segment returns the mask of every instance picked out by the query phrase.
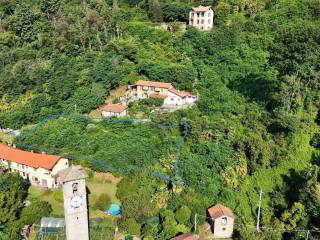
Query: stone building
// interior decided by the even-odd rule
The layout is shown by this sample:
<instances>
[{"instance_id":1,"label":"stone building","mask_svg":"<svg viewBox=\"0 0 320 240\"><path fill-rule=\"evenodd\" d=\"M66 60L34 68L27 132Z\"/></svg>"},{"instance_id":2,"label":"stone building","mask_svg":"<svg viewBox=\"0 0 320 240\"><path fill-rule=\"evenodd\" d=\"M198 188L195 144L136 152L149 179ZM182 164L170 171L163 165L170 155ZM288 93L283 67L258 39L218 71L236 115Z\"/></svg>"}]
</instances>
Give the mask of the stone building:
<instances>
[{"instance_id":1,"label":"stone building","mask_svg":"<svg viewBox=\"0 0 320 240\"><path fill-rule=\"evenodd\" d=\"M207 210L208 212L209 218L212 220L208 223L210 223L214 238L231 238L233 233L234 217L234 216L230 208L228 208L220 204L216 204L216 205L212 207Z\"/></svg>"},{"instance_id":2,"label":"stone building","mask_svg":"<svg viewBox=\"0 0 320 240\"><path fill-rule=\"evenodd\" d=\"M72 166L59 172L60 180L63 187L64 204L64 208L66 231L66 236L67 240L89 240L89 228L88 217L87 200L86 181L87 175L84 169L80 166Z\"/></svg>"}]
</instances>

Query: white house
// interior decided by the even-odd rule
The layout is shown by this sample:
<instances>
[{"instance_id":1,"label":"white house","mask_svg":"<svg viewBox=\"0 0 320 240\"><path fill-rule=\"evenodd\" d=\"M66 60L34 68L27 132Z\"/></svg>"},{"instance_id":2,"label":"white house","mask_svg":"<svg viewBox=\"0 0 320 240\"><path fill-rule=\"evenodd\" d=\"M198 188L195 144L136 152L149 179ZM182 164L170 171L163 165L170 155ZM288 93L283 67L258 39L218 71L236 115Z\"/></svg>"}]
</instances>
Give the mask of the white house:
<instances>
[{"instance_id":1,"label":"white house","mask_svg":"<svg viewBox=\"0 0 320 240\"><path fill-rule=\"evenodd\" d=\"M186 105L190 105L194 104L197 100L197 96L191 94L191 93L184 91L177 90L174 88L172 88L168 90L168 94L166 98L164 100L164 105L172 105L179 106Z\"/></svg>"},{"instance_id":2,"label":"white house","mask_svg":"<svg viewBox=\"0 0 320 240\"><path fill-rule=\"evenodd\" d=\"M213 233L213 237L216 238L231 238L233 233L234 217L234 216L230 208L228 208L220 204L216 204L216 205L208 209L208 214L211 221L209 222L211 226Z\"/></svg>"},{"instance_id":3,"label":"white house","mask_svg":"<svg viewBox=\"0 0 320 240\"><path fill-rule=\"evenodd\" d=\"M201 30L207 31L211 29L213 26L213 21L214 13L211 7L212 6L201 6L200 4L200 6L192 8L192 9L189 13L189 25L193 26Z\"/></svg>"},{"instance_id":4,"label":"white house","mask_svg":"<svg viewBox=\"0 0 320 240\"><path fill-rule=\"evenodd\" d=\"M120 104L116 104L108 103L108 104L104 106L101 108L101 112L104 118L105 117L113 117L111 116L121 117L126 116L128 113L128 106L126 105Z\"/></svg>"},{"instance_id":5,"label":"white house","mask_svg":"<svg viewBox=\"0 0 320 240\"><path fill-rule=\"evenodd\" d=\"M68 159L55 155L48 155L44 153L36 153L24 151L8 145L4 144L0 144L0 165L8 169L12 172L17 172L27 181L32 185L48 188L54 188L59 187L58 176L59 178L58 172L63 169L68 168Z\"/></svg>"}]
</instances>

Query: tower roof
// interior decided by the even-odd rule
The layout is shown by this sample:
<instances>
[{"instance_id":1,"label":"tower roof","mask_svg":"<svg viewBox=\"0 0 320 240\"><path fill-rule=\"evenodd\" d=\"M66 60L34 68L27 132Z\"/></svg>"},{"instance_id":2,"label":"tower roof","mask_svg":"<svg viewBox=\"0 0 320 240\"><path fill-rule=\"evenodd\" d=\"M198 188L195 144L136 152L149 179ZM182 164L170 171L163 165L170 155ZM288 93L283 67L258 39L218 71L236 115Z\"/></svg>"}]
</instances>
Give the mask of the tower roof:
<instances>
[{"instance_id":1,"label":"tower roof","mask_svg":"<svg viewBox=\"0 0 320 240\"><path fill-rule=\"evenodd\" d=\"M223 216L227 216L231 218L234 218L234 216L230 208L224 206L220 204L216 204L216 205L208 209L208 212L211 218L215 219Z\"/></svg>"},{"instance_id":2,"label":"tower roof","mask_svg":"<svg viewBox=\"0 0 320 240\"><path fill-rule=\"evenodd\" d=\"M64 169L60 171L59 172L60 182L63 183L76 180L84 179L88 176L87 175L85 171L81 166L77 165L78 166L72 166L68 168Z\"/></svg>"}]
</instances>

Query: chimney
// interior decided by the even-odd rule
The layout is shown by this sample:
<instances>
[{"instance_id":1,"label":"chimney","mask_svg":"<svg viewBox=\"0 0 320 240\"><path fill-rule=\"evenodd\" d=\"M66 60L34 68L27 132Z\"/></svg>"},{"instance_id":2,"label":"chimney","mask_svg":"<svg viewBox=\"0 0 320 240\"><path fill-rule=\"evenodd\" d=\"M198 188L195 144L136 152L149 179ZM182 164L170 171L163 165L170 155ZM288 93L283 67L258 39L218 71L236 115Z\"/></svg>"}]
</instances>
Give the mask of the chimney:
<instances>
[{"instance_id":1,"label":"chimney","mask_svg":"<svg viewBox=\"0 0 320 240\"><path fill-rule=\"evenodd\" d=\"M42 155L43 153L43 155L47 153L45 152L41 152Z\"/></svg>"},{"instance_id":2,"label":"chimney","mask_svg":"<svg viewBox=\"0 0 320 240\"><path fill-rule=\"evenodd\" d=\"M16 146L17 145L13 144L13 148L16 148Z\"/></svg>"}]
</instances>

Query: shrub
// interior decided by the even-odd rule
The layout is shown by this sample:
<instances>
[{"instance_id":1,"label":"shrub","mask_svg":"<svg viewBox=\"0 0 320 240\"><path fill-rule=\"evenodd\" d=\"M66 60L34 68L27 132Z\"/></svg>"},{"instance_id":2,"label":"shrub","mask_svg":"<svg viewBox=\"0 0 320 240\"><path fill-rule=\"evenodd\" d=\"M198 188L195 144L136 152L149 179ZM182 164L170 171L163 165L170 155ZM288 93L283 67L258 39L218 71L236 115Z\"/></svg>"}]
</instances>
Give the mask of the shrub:
<instances>
[{"instance_id":1,"label":"shrub","mask_svg":"<svg viewBox=\"0 0 320 240\"><path fill-rule=\"evenodd\" d=\"M152 98L142 99L140 102L141 105L144 105L150 107L158 107L162 105L163 103L163 99L161 98L156 98L150 97Z\"/></svg>"},{"instance_id":2,"label":"shrub","mask_svg":"<svg viewBox=\"0 0 320 240\"><path fill-rule=\"evenodd\" d=\"M98 210L104 211L107 206L110 205L111 201L111 200L108 194L104 193L105 194L101 194L95 203L93 207Z\"/></svg>"},{"instance_id":3,"label":"shrub","mask_svg":"<svg viewBox=\"0 0 320 240\"><path fill-rule=\"evenodd\" d=\"M176 220L180 223L178 224L188 224L186 223L190 220L191 212L191 211L187 206L183 206L177 210L175 214L175 216Z\"/></svg>"},{"instance_id":4,"label":"shrub","mask_svg":"<svg viewBox=\"0 0 320 240\"><path fill-rule=\"evenodd\" d=\"M55 190L57 191L53 191L52 194L53 198L57 201L62 203L63 201L63 194L62 190ZM51 195L51 192L50 193Z\"/></svg>"},{"instance_id":5,"label":"shrub","mask_svg":"<svg viewBox=\"0 0 320 240\"><path fill-rule=\"evenodd\" d=\"M121 218L121 221L119 222L119 226L121 230L122 231L126 232L126 233L138 236L140 235L141 224L140 226L139 222L138 224L134 218Z\"/></svg>"},{"instance_id":6,"label":"shrub","mask_svg":"<svg viewBox=\"0 0 320 240\"><path fill-rule=\"evenodd\" d=\"M27 207L22 210L20 219L21 225L21 226L26 225L30 225L39 222L42 217L46 217L49 216L52 211L52 208L49 202L43 201L41 201L39 200L32 203Z\"/></svg>"}]
</instances>

